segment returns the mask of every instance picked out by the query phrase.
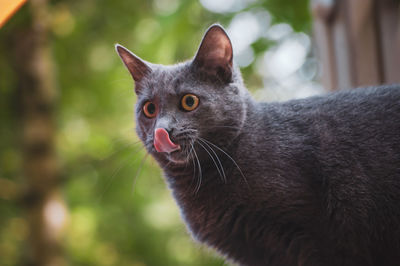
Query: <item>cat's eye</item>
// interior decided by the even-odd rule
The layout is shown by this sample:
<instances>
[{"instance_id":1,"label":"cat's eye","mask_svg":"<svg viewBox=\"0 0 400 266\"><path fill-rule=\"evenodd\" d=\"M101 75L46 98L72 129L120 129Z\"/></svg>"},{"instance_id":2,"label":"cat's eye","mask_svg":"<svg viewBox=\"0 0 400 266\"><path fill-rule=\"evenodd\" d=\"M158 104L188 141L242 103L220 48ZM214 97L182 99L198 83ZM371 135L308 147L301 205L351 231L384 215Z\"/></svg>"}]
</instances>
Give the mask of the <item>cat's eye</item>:
<instances>
[{"instance_id":1,"label":"cat's eye","mask_svg":"<svg viewBox=\"0 0 400 266\"><path fill-rule=\"evenodd\" d=\"M197 108L199 104L199 99L196 95L192 94L185 94L181 100L181 104L182 108L186 111L191 111Z\"/></svg>"},{"instance_id":2,"label":"cat's eye","mask_svg":"<svg viewBox=\"0 0 400 266\"><path fill-rule=\"evenodd\" d=\"M155 104L152 102L149 101L145 103L143 107L143 111L146 117L150 118L154 118L155 117L157 113L157 109Z\"/></svg>"}]
</instances>

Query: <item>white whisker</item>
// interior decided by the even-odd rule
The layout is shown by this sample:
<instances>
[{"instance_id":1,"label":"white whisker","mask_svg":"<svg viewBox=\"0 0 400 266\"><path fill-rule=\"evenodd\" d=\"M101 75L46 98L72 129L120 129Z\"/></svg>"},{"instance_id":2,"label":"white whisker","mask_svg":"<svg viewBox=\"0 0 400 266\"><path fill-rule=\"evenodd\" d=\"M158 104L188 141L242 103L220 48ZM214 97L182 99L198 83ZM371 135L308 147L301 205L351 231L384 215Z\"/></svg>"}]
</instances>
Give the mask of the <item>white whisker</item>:
<instances>
[{"instance_id":1,"label":"white whisker","mask_svg":"<svg viewBox=\"0 0 400 266\"><path fill-rule=\"evenodd\" d=\"M200 162L196 152L194 148L193 144L191 144L194 154L196 158L199 169L199 180L195 190L195 193L196 195L199 190L201 185L202 179L202 171Z\"/></svg>"},{"instance_id":2,"label":"white whisker","mask_svg":"<svg viewBox=\"0 0 400 266\"><path fill-rule=\"evenodd\" d=\"M148 157L149 154L147 152L146 154L142 159L136 172L135 176L133 180L132 187L132 195L134 192L134 190L136 182L141 171L143 167L144 163Z\"/></svg>"},{"instance_id":3,"label":"white whisker","mask_svg":"<svg viewBox=\"0 0 400 266\"><path fill-rule=\"evenodd\" d=\"M139 143L142 141L135 141L137 142L129 143L128 143L124 145L120 148L114 151L110 154L105 157L102 158L98 161L103 162L107 160L118 153L119 153L132 147L134 147Z\"/></svg>"},{"instance_id":4,"label":"white whisker","mask_svg":"<svg viewBox=\"0 0 400 266\"><path fill-rule=\"evenodd\" d=\"M114 179L121 170L125 167L132 164L137 161L138 157L137 156L134 160L131 155L129 157L124 160L123 161L118 168L114 170L112 174L104 188L104 189L99 198L100 201L101 199L104 195L110 188ZM144 147L145 146L142 146L138 148L140 149L136 149L134 154L135 154L141 151ZM133 160L129 162L132 158Z\"/></svg>"},{"instance_id":5,"label":"white whisker","mask_svg":"<svg viewBox=\"0 0 400 266\"><path fill-rule=\"evenodd\" d=\"M211 146L203 140L201 139L198 140L202 142L213 152L213 153L218 161L220 168L222 172L223 178L225 183L227 182L226 175L224 169L222 165L222 163L219 158L217 154Z\"/></svg>"},{"instance_id":6,"label":"white whisker","mask_svg":"<svg viewBox=\"0 0 400 266\"><path fill-rule=\"evenodd\" d=\"M239 171L241 175L246 183L248 186L248 184L247 180L242 171L234 159L226 152L216 145L209 141L203 138L198 137L200 138L198 139L201 139L206 142L213 146L225 154L235 165Z\"/></svg>"},{"instance_id":7,"label":"white whisker","mask_svg":"<svg viewBox=\"0 0 400 266\"><path fill-rule=\"evenodd\" d=\"M210 157L214 163L214 164L216 167L219 174L224 181L224 178L221 171L214 158L208 150L199 142L198 143L207 153Z\"/></svg>"}]
</instances>

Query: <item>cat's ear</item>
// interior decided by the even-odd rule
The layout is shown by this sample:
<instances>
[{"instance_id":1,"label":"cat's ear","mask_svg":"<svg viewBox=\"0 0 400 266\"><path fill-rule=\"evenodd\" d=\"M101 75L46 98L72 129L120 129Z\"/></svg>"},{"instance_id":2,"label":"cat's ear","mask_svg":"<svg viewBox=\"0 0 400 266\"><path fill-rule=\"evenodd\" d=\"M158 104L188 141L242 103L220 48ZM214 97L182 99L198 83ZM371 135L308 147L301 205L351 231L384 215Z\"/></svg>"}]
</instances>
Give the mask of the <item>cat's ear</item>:
<instances>
[{"instance_id":1,"label":"cat's ear","mask_svg":"<svg viewBox=\"0 0 400 266\"><path fill-rule=\"evenodd\" d=\"M227 34L224 29L220 25L214 24L207 30L205 34L195 57L193 61L193 64L202 71L209 75L216 76L224 81L229 82L232 77L232 66L233 54L232 45L230 40Z\"/></svg>"},{"instance_id":2,"label":"cat's ear","mask_svg":"<svg viewBox=\"0 0 400 266\"><path fill-rule=\"evenodd\" d=\"M133 78L136 82L140 82L144 76L151 72L151 68L142 60L126 48L116 43L115 48L116 50L123 62L131 74Z\"/></svg>"}]
</instances>

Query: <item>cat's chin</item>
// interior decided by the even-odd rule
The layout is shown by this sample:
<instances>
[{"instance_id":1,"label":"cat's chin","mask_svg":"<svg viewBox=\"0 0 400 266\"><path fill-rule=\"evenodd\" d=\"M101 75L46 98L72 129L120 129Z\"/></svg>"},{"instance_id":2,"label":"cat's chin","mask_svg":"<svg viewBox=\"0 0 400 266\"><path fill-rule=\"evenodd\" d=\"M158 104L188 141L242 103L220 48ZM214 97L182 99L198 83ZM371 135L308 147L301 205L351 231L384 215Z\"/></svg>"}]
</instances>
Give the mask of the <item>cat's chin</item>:
<instances>
[{"instance_id":1,"label":"cat's chin","mask_svg":"<svg viewBox=\"0 0 400 266\"><path fill-rule=\"evenodd\" d=\"M187 157L184 157L180 151L175 151L166 155L167 159L172 163L180 165L186 164L187 162Z\"/></svg>"}]
</instances>

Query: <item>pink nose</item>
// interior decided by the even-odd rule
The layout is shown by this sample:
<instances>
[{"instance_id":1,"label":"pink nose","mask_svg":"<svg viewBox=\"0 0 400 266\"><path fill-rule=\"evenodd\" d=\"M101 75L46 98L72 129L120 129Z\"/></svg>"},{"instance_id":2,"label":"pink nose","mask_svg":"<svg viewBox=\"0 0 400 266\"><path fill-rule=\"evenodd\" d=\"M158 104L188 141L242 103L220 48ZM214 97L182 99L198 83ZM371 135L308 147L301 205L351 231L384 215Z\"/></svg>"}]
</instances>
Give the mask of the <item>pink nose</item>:
<instances>
[{"instance_id":1,"label":"pink nose","mask_svg":"<svg viewBox=\"0 0 400 266\"><path fill-rule=\"evenodd\" d=\"M159 152L165 152L170 153L172 152L180 149L179 145L172 142L167 131L163 128L156 128L154 134L154 146L158 153Z\"/></svg>"}]
</instances>

